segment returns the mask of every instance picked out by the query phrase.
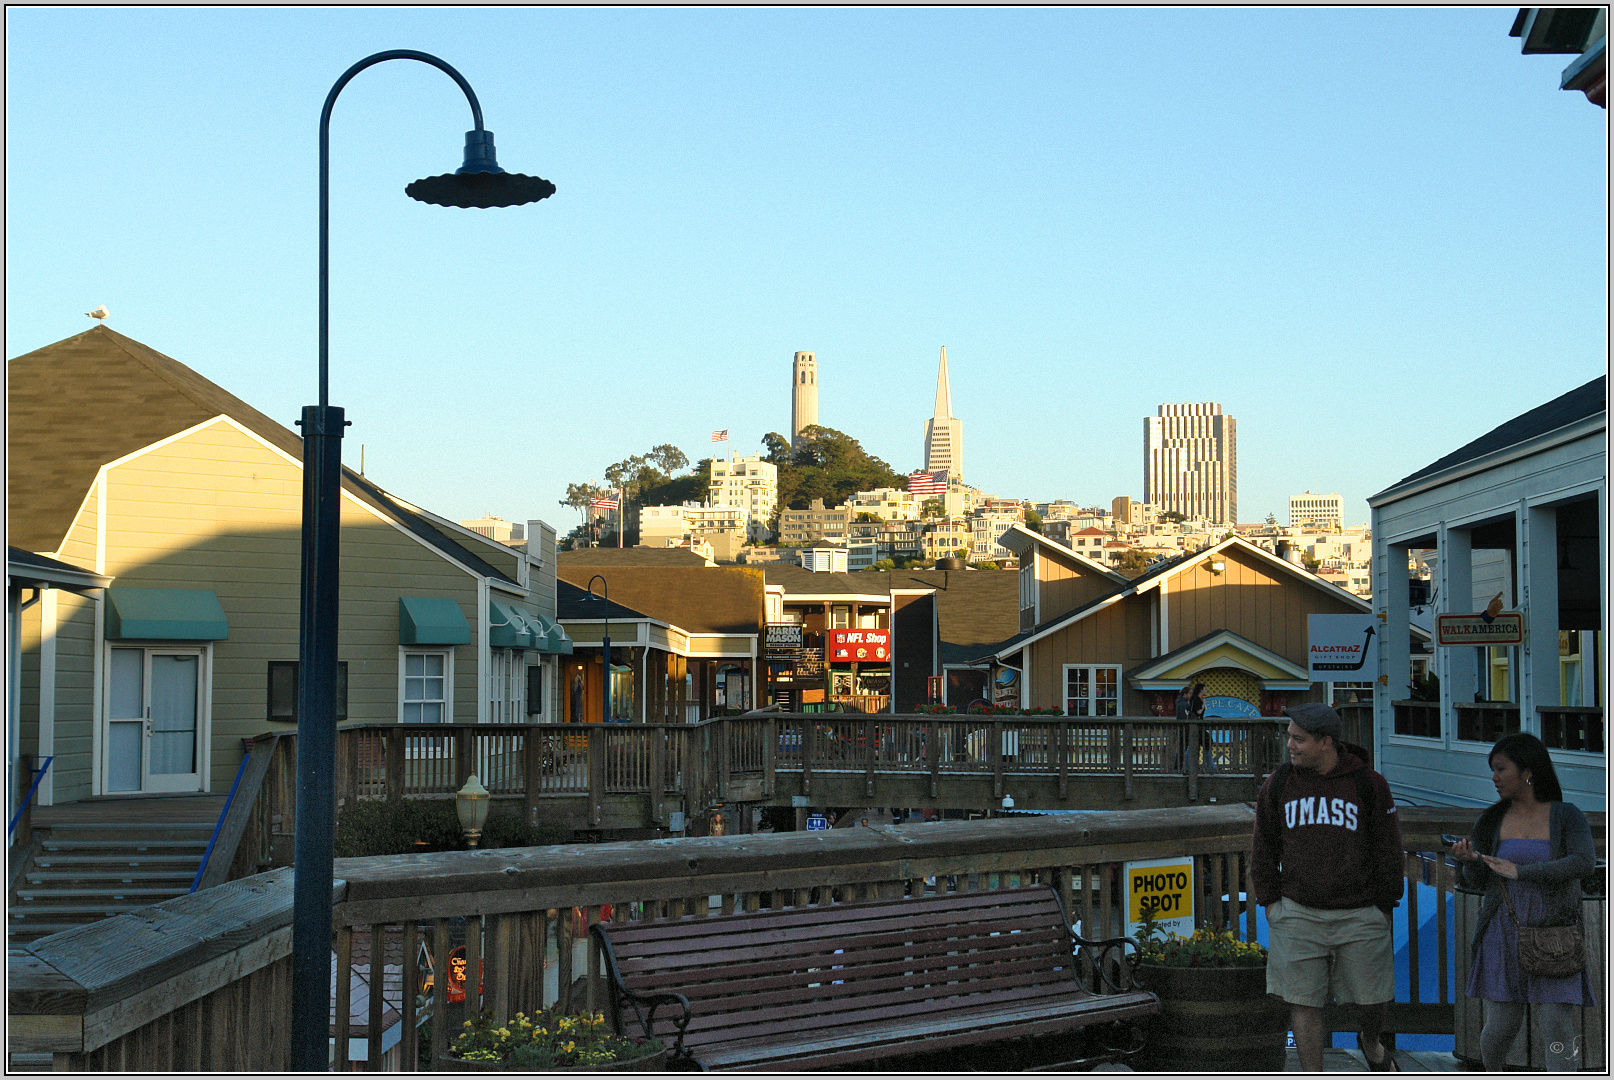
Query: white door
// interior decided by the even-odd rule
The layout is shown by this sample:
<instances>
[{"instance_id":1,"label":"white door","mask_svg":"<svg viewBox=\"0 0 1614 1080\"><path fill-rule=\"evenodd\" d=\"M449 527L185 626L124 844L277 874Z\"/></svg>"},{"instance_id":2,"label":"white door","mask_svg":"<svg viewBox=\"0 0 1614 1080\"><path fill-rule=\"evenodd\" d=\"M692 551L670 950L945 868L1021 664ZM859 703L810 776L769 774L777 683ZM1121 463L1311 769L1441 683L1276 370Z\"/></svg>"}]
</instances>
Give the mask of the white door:
<instances>
[{"instance_id":1,"label":"white door","mask_svg":"<svg viewBox=\"0 0 1614 1080\"><path fill-rule=\"evenodd\" d=\"M111 649L106 749L106 793L200 791L202 762L201 733L202 654L201 650L123 648Z\"/></svg>"}]
</instances>

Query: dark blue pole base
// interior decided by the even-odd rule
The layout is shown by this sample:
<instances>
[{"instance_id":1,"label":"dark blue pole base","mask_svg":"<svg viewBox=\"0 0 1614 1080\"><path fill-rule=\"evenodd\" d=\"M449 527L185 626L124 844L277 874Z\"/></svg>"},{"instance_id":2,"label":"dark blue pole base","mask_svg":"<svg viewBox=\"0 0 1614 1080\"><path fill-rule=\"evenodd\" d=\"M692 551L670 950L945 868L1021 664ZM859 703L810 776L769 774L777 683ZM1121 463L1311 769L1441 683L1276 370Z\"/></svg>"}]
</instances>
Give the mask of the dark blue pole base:
<instances>
[{"instance_id":1,"label":"dark blue pole base","mask_svg":"<svg viewBox=\"0 0 1614 1080\"><path fill-rule=\"evenodd\" d=\"M331 943L333 906L334 785L340 536L341 444L345 422L341 407L309 406L303 408L303 509L299 655L291 1029L291 1068L297 1071L327 1071L330 1066Z\"/></svg>"}]
</instances>

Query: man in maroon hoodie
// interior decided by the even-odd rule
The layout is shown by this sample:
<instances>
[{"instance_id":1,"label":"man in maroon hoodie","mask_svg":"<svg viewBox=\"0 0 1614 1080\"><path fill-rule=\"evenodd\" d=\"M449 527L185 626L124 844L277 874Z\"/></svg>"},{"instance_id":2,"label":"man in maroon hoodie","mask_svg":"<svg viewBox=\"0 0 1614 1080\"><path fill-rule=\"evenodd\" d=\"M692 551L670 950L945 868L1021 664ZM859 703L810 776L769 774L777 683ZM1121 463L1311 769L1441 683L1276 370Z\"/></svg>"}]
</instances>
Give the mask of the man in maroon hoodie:
<instances>
[{"instance_id":1,"label":"man in maroon hoodie","mask_svg":"<svg viewBox=\"0 0 1614 1080\"><path fill-rule=\"evenodd\" d=\"M1302 1070L1321 1071L1326 1037L1324 1009L1331 1002L1358 1005L1358 1046L1372 1071L1399 1071L1392 1056L1380 1040L1385 1004L1394 998L1393 944L1390 914L1403 894L1402 846L1395 804L1385 779L1366 765L1367 752L1341 740L1341 723L1334 710L1318 702L1287 708L1289 763L1269 776L1258 794L1251 872L1257 902L1266 908L1269 931L1267 989L1291 1005L1291 1023Z\"/></svg>"}]
</instances>

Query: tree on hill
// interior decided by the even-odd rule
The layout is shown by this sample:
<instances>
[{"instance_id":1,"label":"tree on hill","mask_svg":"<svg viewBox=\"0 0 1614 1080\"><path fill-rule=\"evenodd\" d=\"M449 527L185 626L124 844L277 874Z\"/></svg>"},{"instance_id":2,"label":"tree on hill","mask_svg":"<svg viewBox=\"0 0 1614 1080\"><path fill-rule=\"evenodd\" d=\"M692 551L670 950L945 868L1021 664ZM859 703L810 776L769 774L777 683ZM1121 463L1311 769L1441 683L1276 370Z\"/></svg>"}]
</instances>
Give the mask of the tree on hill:
<instances>
[{"instance_id":1,"label":"tree on hill","mask_svg":"<svg viewBox=\"0 0 1614 1080\"><path fill-rule=\"evenodd\" d=\"M1114 568L1128 578L1136 578L1146 571L1155 561L1155 556L1141 549L1133 549L1124 552L1116 563Z\"/></svg>"},{"instance_id":2,"label":"tree on hill","mask_svg":"<svg viewBox=\"0 0 1614 1080\"><path fill-rule=\"evenodd\" d=\"M772 431L763 437L764 458L778 467L779 509L806 509L814 499L823 499L826 506L838 506L856 492L884 487L902 487L907 480L882 460L867 453L856 439L834 429L814 425L803 429L799 447L792 452L789 440ZM777 518L769 524L777 529Z\"/></svg>"},{"instance_id":3,"label":"tree on hill","mask_svg":"<svg viewBox=\"0 0 1614 1080\"><path fill-rule=\"evenodd\" d=\"M943 499L933 498L927 498L921 503L920 515L922 520L938 519L945 516L945 505Z\"/></svg>"},{"instance_id":4,"label":"tree on hill","mask_svg":"<svg viewBox=\"0 0 1614 1080\"><path fill-rule=\"evenodd\" d=\"M1038 533L1042 533L1043 518L1035 511L1030 503L1026 502L1022 507L1026 529Z\"/></svg>"}]
</instances>

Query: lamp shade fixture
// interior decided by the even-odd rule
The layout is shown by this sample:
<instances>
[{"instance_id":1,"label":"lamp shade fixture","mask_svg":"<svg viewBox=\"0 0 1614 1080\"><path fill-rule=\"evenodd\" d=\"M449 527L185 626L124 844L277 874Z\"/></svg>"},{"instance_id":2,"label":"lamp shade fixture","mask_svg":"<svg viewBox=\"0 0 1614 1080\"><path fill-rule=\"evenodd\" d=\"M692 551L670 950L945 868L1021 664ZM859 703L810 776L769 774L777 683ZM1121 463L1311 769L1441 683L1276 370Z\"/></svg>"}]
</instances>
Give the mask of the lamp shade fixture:
<instances>
[{"instance_id":1,"label":"lamp shade fixture","mask_svg":"<svg viewBox=\"0 0 1614 1080\"><path fill-rule=\"evenodd\" d=\"M405 193L418 201L445 206L487 208L519 205L539 201L552 195L556 189L552 183L541 178L506 172L497 164L493 133L483 128L467 132L463 166L455 172L418 180L406 186Z\"/></svg>"}]
</instances>

